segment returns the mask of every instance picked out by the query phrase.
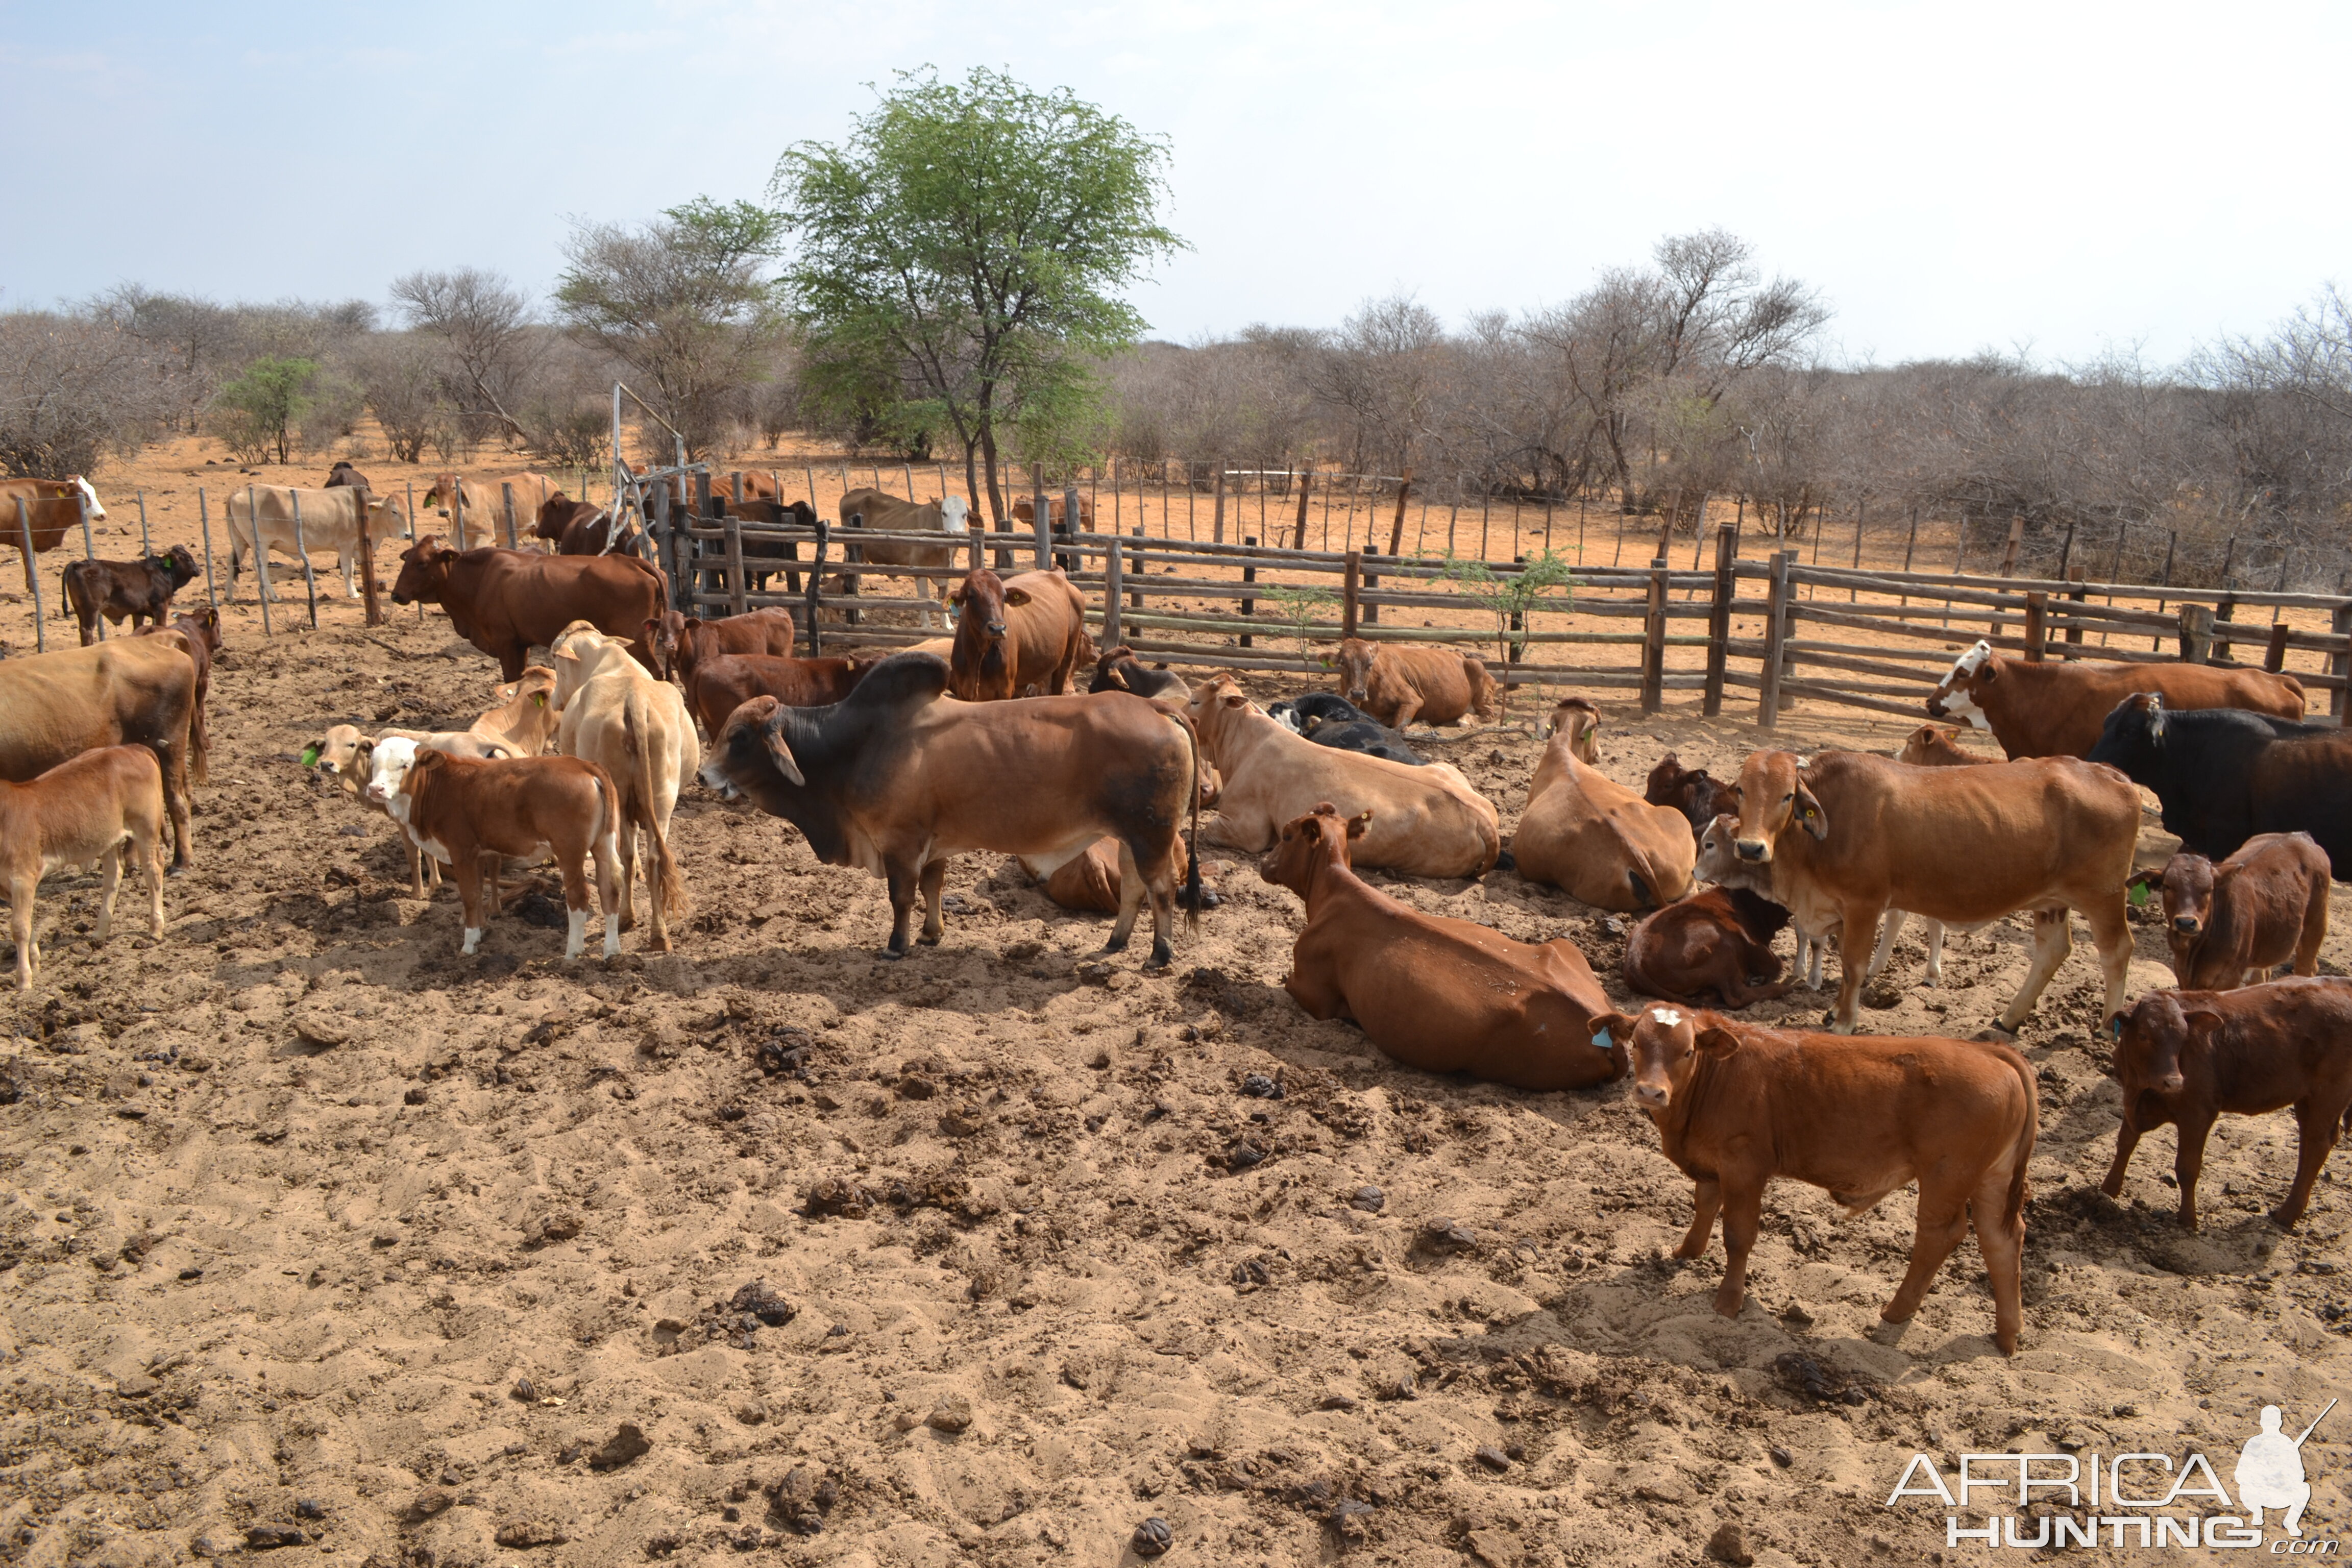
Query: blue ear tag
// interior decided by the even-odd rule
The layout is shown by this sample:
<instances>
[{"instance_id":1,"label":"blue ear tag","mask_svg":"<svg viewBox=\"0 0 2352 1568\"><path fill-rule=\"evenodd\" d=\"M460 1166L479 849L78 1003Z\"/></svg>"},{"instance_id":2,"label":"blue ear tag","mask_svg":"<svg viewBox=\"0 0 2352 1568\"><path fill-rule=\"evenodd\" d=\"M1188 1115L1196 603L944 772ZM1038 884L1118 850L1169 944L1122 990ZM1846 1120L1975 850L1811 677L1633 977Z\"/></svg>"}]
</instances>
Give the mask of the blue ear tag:
<instances>
[{"instance_id":1,"label":"blue ear tag","mask_svg":"<svg viewBox=\"0 0 2352 1568\"><path fill-rule=\"evenodd\" d=\"M1605 1052L1612 1048L1613 1043L1610 1031L1605 1027L1591 1037L1591 1042L1595 1047Z\"/></svg>"},{"instance_id":2,"label":"blue ear tag","mask_svg":"<svg viewBox=\"0 0 2352 1568\"><path fill-rule=\"evenodd\" d=\"M2112 1016L2109 1022L2111 1036L2119 1040L2123 1031L2124 1023L2122 1015L2116 1015Z\"/></svg>"}]
</instances>

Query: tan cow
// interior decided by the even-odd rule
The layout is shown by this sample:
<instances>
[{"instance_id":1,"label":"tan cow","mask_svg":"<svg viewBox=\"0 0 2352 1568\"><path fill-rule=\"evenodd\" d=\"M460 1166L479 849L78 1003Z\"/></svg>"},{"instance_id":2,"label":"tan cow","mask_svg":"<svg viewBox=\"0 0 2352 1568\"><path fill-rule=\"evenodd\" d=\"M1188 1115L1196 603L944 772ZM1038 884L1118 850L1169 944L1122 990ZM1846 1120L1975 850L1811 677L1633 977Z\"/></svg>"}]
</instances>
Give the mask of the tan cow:
<instances>
[{"instance_id":1,"label":"tan cow","mask_svg":"<svg viewBox=\"0 0 2352 1568\"><path fill-rule=\"evenodd\" d=\"M1650 805L1639 794L1600 773L1595 735L1601 720L1591 701L1572 696L1558 704L1549 722L1552 736L1536 771L1511 850L1521 877L1557 886L1582 902L1611 910L1633 911L1668 903L1683 896L1692 884L1696 845L1686 818L1674 806Z\"/></svg>"},{"instance_id":2,"label":"tan cow","mask_svg":"<svg viewBox=\"0 0 2352 1568\"><path fill-rule=\"evenodd\" d=\"M1256 854L1272 847L1284 826L1329 802L1347 816L1370 811L1370 826L1350 848L1353 863L1436 878L1477 878L1493 867L1501 849L1497 812L1454 767L1442 763L1418 767L1312 743L1286 729L1252 703L1229 676L1216 676L1197 686L1187 713L1222 781L1215 801L1218 817L1205 831L1210 842Z\"/></svg>"},{"instance_id":3,"label":"tan cow","mask_svg":"<svg viewBox=\"0 0 2352 1568\"><path fill-rule=\"evenodd\" d=\"M1841 1033L1853 1030L1864 966L1852 961L1892 908L1968 930L2029 909L2034 916L2033 959L2026 979L1997 1023L2013 1033L2072 947L2066 911L2079 909L2091 926L2106 982L2103 1020L2119 1011L2132 945L2125 896L2141 818L2138 791L2115 769L2070 758L2045 758L1971 767L1918 768L1860 752L1828 752L1809 762L1787 751L1753 753L1742 768L1737 855L1744 863L1770 867L1772 896L1803 930L1840 935L1844 952L1834 1023Z\"/></svg>"},{"instance_id":4,"label":"tan cow","mask_svg":"<svg viewBox=\"0 0 2352 1568\"><path fill-rule=\"evenodd\" d=\"M950 646L950 693L963 700L1002 700L1029 694L1056 696L1065 694L1086 642L1084 598L1059 568L1001 578L983 566L971 572L950 597L960 617Z\"/></svg>"},{"instance_id":5,"label":"tan cow","mask_svg":"<svg viewBox=\"0 0 2352 1568\"><path fill-rule=\"evenodd\" d=\"M1384 724L1400 731L1416 719L1432 725L1452 722L1473 711L1481 719L1493 719L1495 685L1482 660L1456 650L1392 645L1375 646L1362 639L1350 637L1339 644L1339 659L1342 695Z\"/></svg>"},{"instance_id":6,"label":"tan cow","mask_svg":"<svg viewBox=\"0 0 2352 1568\"><path fill-rule=\"evenodd\" d=\"M107 942L128 845L131 865L143 875L151 895L149 934L161 939L164 931L161 842L166 812L163 774L152 752L140 745L115 745L83 752L22 784L0 783L0 872L7 889L18 990L29 990L40 958L35 932L35 906L39 882L47 873L64 866L102 861L103 880L93 939L100 944Z\"/></svg>"},{"instance_id":7,"label":"tan cow","mask_svg":"<svg viewBox=\"0 0 2352 1568\"><path fill-rule=\"evenodd\" d=\"M299 500L300 547L310 552L332 551L337 554L346 599L356 596L352 570L359 553L363 501L370 552L388 538L398 538L404 531L402 500L394 495L369 500L366 492L346 487L316 489L255 484L229 492L225 507L230 536L232 598L246 554L256 552L257 525L263 548L301 562L294 515ZM266 581L270 599L282 598L277 584Z\"/></svg>"},{"instance_id":8,"label":"tan cow","mask_svg":"<svg viewBox=\"0 0 2352 1568\"><path fill-rule=\"evenodd\" d=\"M419 501L419 506L449 517L461 499L465 538L468 546L509 543L503 485L512 485L515 512L514 545L524 548L523 541L537 537L536 523L548 500L562 491L561 480L529 470L482 480L467 479L450 472L438 473Z\"/></svg>"},{"instance_id":9,"label":"tan cow","mask_svg":"<svg viewBox=\"0 0 2352 1568\"><path fill-rule=\"evenodd\" d=\"M652 948L669 952L668 916L683 910L684 892L667 836L677 796L691 779L697 763L695 726L679 689L648 673L632 656L629 646L581 621L564 629L551 648L555 663L554 705L560 711L559 752L597 763L612 777L622 809L619 900L623 930L634 928L633 872L642 855L652 908Z\"/></svg>"},{"instance_id":10,"label":"tan cow","mask_svg":"<svg viewBox=\"0 0 2352 1568\"><path fill-rule=\"evenodd\" d=\"M110 643L0 660L0 779L25 783L83 752L118 744L142 744L154 752L162 771L173 841L173 871L188 863L191 732L195 704L196 668L176 636L121 638Z\"/></svg>"},{"instance_id":11,"label":"tan cow","mask_svg":"<svg viewBox=\"0 0 2352 1568\"><path fill-rule=\"evenodd\" d=\"M915 503L868 487L846 491L837 511L845 533L835 542L859 545L865 564L942 569L952 567L970 539L969 505L963 497L950 495L933 502ZM938 544L861 539L865 531L896 533L940 533L943 541ZM947 579L918 579L918 597L929 598L936 593L944 601L950 583ZM933 612L927 604L921 612L921 625L933 626ZM855 592L856 574L847 574Z\"/></svg>"}]
</instances>

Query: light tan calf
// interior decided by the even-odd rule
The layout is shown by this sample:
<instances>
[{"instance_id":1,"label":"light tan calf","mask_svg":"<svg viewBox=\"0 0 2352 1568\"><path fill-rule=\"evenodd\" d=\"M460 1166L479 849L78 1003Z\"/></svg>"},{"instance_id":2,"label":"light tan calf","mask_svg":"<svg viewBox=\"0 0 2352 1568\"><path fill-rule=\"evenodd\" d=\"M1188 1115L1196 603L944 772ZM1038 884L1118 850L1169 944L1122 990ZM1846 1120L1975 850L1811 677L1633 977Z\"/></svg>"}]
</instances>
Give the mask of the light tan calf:
<instances>
[{"instance_id":1,"label":"light tan calf","mask_svg":"<svg viewBox=\"0 0 2352 1568\"><path fill-rule=\"evenodd\" d=\"M86 752L23 784L0 783L0 871L6 878L19 991L30 990L39 956L35 935L35 904L39 882L58 867L101 861L104 883L94 938L101 944L109 939L126 843L151 891L150 934L163 935L163 871L159 856L166 809L161 768L152 752L142 746L119 745Z\"/></svg>"},{"instance_id":2,"label":"light tan calf","mask_svg":"<svg viewBox=\"0 0 2352 1568\"><path fill-rule=\"evenodd\" d=\"M622 930L634 928L633 871L642 853L652 911L652 947L669 951L668 917L684 907L684 892L668 840L669 823L679 794L691 779L697 763L695 726L679 689L649 674L630 654L627 643L607 637L583 621L564 629L552 647L556 682L551 703L559 715L558 751L601 764L614 783L622 813L619 898Z\"/></svg>"},{"instance_id":3,"label":"light tan calf","mask_svg":"<svg viewBox=\"0 0 2352 1568\"><path fill-rule=\"evenodd\" d=\"M1682 897L1691 887L1697 847L1686 818L1672 806L1649 805L1640 793L1608 778L1596 768L1599 713L1590 700L1573 696L1559 703L1550 721L1552 737L1539 763L1511 850L1521 877L1559 887L1580 900L1606 910L1630 911L1664 905Z\"/></svg>"}]
</instances>

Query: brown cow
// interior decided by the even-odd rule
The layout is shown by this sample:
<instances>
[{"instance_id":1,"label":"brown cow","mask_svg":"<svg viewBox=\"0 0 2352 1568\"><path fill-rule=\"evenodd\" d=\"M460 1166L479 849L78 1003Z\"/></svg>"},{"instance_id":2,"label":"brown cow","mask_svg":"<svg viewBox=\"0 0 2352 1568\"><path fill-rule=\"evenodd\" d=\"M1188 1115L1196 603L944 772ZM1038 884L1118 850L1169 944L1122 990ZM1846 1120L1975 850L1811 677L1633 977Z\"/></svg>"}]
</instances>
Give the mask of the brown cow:
<instances>
[{"instance_id":1,"label":"brown cow","mask_svg":"<svg viewBox=\"0 0 2352 1568\"><path fill-rule=\"evenodd\" d=\"M22 784L0 783L0 875L7 886L19 991L29 990L40 957L35 933L35 906L38 884L47 872L60 866L102 860L103 881L93 940L107 942L128 845L131 866L142 872L151 893L149 934L160 939L165 931L160 845L166 811L162 772L152 752L140 745L115 745L85 752Z\"/></svg>"},{"instance_id":2,"label":"brown cow","mask_svg":"<svg viewBox=\"0 0 2352 1568\"><path fill-rule=\"evenodd\" d=\"M1851 1215L1859 1215L1915 1178L1919 1184L1915 1238L1906 1278L1880 1316L1897 1324L1912 1318L1946 1258L1973 1225L1995 1302L1995 1343L2013 1354L2021 1327L2021 1264L2027 1169L2039 1131L2033 1070L2011 1046L1931 1037L1845 1037L1756 1028L1714 1014L1662 1005L1594 1020L1593 1043L1629 1047L1637 1099L1659 1130L1664 1156L1696 1180L1695 1219L1674 1256L1690 1259L1705 1253L1718 1211L1723 1218L1727 1262L1713 1305L1726 1318L1738 1315L1768 1183L1781 1176L1822 1188Z\"/></svg>"},{"instance_id":3,"label":"brown cow","mask_svg":"<svg viewBox=\"0 0 2352 1568\"><path fill-rule=\"evenodd\" d=\"M837 658L808 659L745 654L721 655L698 661L684 688L688 707L707 737L714 742L736 709L755 697L769 696L789 708L814 708L837 703L849 695L875 665Z\"/></svg>"},{"instance_id":4,"label":"brown cow","mask_svg":"<svg viewBox=\"0 0 2352 1568\"><path fill-rule=\"evenodd\" d=\"M794 655L796 627L791 610L781 606L770 606L714 620L685 616L675 610L665 610L657 619L649 619L644 629L644 639L654 650L656 660L655 671L661 679L675 679L682 687L690 685L693 670L702 659L730 654L751 654L789 658Z\"/></svg>"},{"instance_id":5,"label":"brown cow","mask_svg":"<svg viewBox=\"0 0 2352 1568\"><path fill-rule=\"evenodd\" d=\"M1999 657L1983 639L1958 658L1925 703L1930 717L1959 719L1992 733L2011 760L2048 756L2086 757L2099 742L2107 716L2122 700L2138 692L2159 692L2167 709L2241 709L2300 721L2306 711L2303 687L2292 676L2252 669L2176 662L2039 662Z\"/></svg>"},{"instance_id":6,"label":"brown cow","mask_svg":"<svg viewBox=\"0 0 2352 1568\"><path fill-rule=\"evenodd\" d=\"M136 634L142 637L163 637L169 646L178 647L187 653L195 668L194 706L191 724L193 781L198 784L208 783L209 745L208 704L210 670L223 646L218 608L208 604L194 612L174 616L169 625L151 625Z\"/></svg>"},{"instance_id":7,"label":"brown cow","mask_svg":"<svg viewBox=\"0 0 2352 1568\"><path fill-rule=\"evenodd\" d=\"M1067 532L1066 498L1058 492L1048 495L1048 527L1054 533ZM1034 497L1022 497L1013 503L1012 515L1016 521L1034 530ZM1079 531L1091 531L1093 527L1092 503L1082 495L1078 502Z\"/></svg>"},{"instance_id":8,"label":"brown cow","mask_svg":"<svg viewBox=\"0 0 2352 1568\"><path fill-rule=\"evenodd\" d=\"M1355 1020L1379 1048L1403 1063L1431 1072L1465 1071L1476 1078L1534 1091L1587 1088L1622 1076L1627 1061L1622 1049L1593 1048L1591 1019L1609 1011L1606 996L1582 953L1564 936L1538 945L1517 942L1485 925L1419 912L1365 884L1351 869L1348 845L1365 831L1370 812L1344 819L1327 802L1286 825L1259 867L1264 879L1299 894L1307 913L1284 986L1312 1018Z\"/></svg>"},{"instance_id":9,"label":"brown cow","mask_svg":"<svg viewBox=\"0 0 2352 1568\"><path fill-rule=\"evenodd\" d=\"M555 553L566 555L600 554L612 548L635 552L640 536L634 524L624 529L618 545L610 544L610 508L572 499L559 489L548 497L536 511L531 536L551 542Z\"/></svg>"},{"instance_id":10,"label":"brown cow","mask_svg":"<svg viewBox=\"0 0 2352 1568\"><path fill-rule=\"evenodd\" d=\"M1861 752L1827 752L1809 763L1791 752L1768 750L1749 756L1740 773L1739 859L1771 868L1771 897L1807 931L1840 934L1844 953L1833 1026L1852 1031L1865 966L1853 961L1891 908L1969 929L2025 909L2034 911L2033 959L2025 980L1997 1023L2013 1033L2072 947L2066 910L2081 910L2092 930L2105 978L2105 1016L2120 1008L2132 945L2124 900L2140 820L2138 791L2115 769L2070 758L2044 758L1974 767L1917 768Z\"/></svg>"},{"instance_id":11,"label":"brown cow","mask_svg":"<svg viewBox=\"0 0 2352 1568\"><path fill-rule=\"evenodd\" d=\"M1085 642L1083 597L1059 568L1002 578L985 566L971 572L950 597L959 615L951 645L950 689L955 697L967 701L1011 700L1034 685L1039 695L1065 695Z\"/></svg>"},{"instance_id":12,"label":"brown cow","mask_svg":"<svg viewBox=\"0 0 2352 1568\"><path fill-rule=\"evenodd\" d=\"M2130 1157L2141 1134L2168 1122L2177 1127L2178 1224L2196 1230L2195 1193L2209 1132L2220 1114L2261 1115L2293 1106L2300 1133L2296 1173L2284 1203L2270 1215L2280 1226L2292 1229L2305 1213L2314 1184L2352 1109L2352 979L2292 978L2227 992L2188 990L2154 992L2110 1024L2117 1037L2114 1068L2123 1089L2116 1152L2101 1190L2119 1197Z\"/></svg>"},{"instance_id":13,"label":"brown cow","mask_svg":"<svg viewBox=\"0 0 2352 1568\"><path fill-rule=\"evenodd\" d=\"M2326 933L2331 861L2308 834L2270 833L2251 838L2219 866L2202 855L2177 852L2161 869L2133 876L2132 886L2160 885L2166 932L2177 984L2187 989L2227 992L2260 980L2275 965L2291 963L2294 975L2315 975L2318 952Z\"/></svg>"},{"instance_id":14,"label":"brown cow","mask_svg":"<svg viewBox=\"0 0 2352 1568\"><path fill-rule=\"evenodd\" d=\"M27 782L73 756L100 747L137 743L153 752L161 767L173 835L174 875L188 864L190 740L195 702L195 665L176 637L142 637L0 660L0 780Z\"/></svg>"},{"instance_id":15,"label":"brown cow","mask_svg":"<svg viewBox=\"0 0 2352 1568\"><path fill-rule=\"evenodd\" d=\"M437 536L425 536L404 552L392 595L395 604L436 603L443 605L459 635L500 662L503 680L513 681L521 676L530 647L549 645L572 621L584 620L614 637L640 639L646 621L654 618L667 599L666 579L656 568L634 556L551 557L532 552L487 547L458 552L445 547ZM642 641L635 641L631 652L650 670L655 658Z\"/></svg>"},{"instance_id":16,"label":"brown cow","mask_svg":"<svg viewBox=\"0 0 2352 1568\"><path fill-rule=\"evenodd\" d=\"M1557 886L1579 900L1602 909L1629 911L1671 903L1690 889L1696 849L1694 836L1682 814L1670 806L1654 805L1600 773L1594 734L1601 721L1596 707L1586 699L1572 696L1560 701L1549 721L1552 736L1535 773L1511 851L1521 877Z\"/></svg>"},{"instance_id":17,"label":"brown cow","mask_svg":"<svg viewBox=\"0 0 2352 1568\"><path fill-rule=\"evenodd\" d=\"M1647 805L1669 806L1683 814L1695 834L1703 832L1717 816L1737 809L1736 786L1714 778L1706 769L1685 769L1671 752L1651 770L1643 796Z\"/></svg>"},{"instance_id":18,"label":"brown cow","mask_svg":"<svg viewBox=\"0 0 2352 1568\"><path fill-rule=\"evenodd\" d=\"M1914 730L1895 754L1896 760L1914 766L1951 766L1985 764L1999 759L1973 754L1958 744L1958 731L1936 724L1924 724Z\"/></svg>"},{"instance_id":19,"label":"brown cow","mask_svg":"<svg viewBox=\"0 0 2352 1568\"><path fill-rule=\"evenodd\" d=\"M461 892L465 954L477 951L492 901L483 898L481 860L485 852L520 858L548 849L561 874L569 922L565 958L577 958L583 950L588 902L587 864L593 860L598 907L604 919L604 953L608 958L619 952L618 833L624 819L614 784L602 766L566 755L478 761L421 748L386 804L392 816L427 855L448 868Z\"/></svg>"},{"instance_id":20,"label":"brown cow","mask_svg":"<svg viewBox=\"0 0 2352 1568\"><path fill-rule=\"evenodd\" d=\"M1698 1004L1710 992L1716 1005L1730 1010L1786 994L1791 984L1780 980L1783 964L1769 950L1772 939L1790 918L1786 910L1746 888L1717 888L1694 892L1650 914L1633 926L1620 967L1628 987L1640 994L1688 1004Z\"/></svg>"},{"instance_id":21,"label":"brown cow","mask_svg":"<svg viewBox=\"0 0 2352 1568\"><path fill-rule=\"evenodd\" d=\"M1772 889L1771 867L1741 862L1734 848L1738 832L1738 816L1728 813L1720 815L1699 834L1699 848L1693 870L1696 879L1730 889L1745 889L1770 903ZM1821 986L1828 943L1826 933L1814 934L1794 921L1792 912L1775 903L1788 920L1796 942L1792 984L1816 990Z\"/></svg>"},{"instance_id":22,"label":"brown cow","mask_svg":"<svg viewBox=\"0 0 2352 1568\"><path fill-rule=\"evenodd\" d=\"M96 640L97 624L101 614L110 624L121 625L127 617L135 635L145 621L160 627L177 591L201 574L193 553L185 544L175 544L162 555L149 555L132 563L91 559L68 563L62 574L67 600L79 624L81 646L89 646Z\"/></svg>"},{"instance_id":23,"label":"brown cow","mask_svg":"<svg viewBox=\"0 0 2352 1568\"><path fill-rule=\"evenodd\" d=\"M1124 645L1103 651L1097 659L1089 691L1124 690L1150 699L1171 699L1180 703L1189 702L1190 691L1181 677L1170 670L1164 663L1146 668L1129 647Z\"/></svg>"},{"instance_id":24,"label":"brown cow","mask_svg":"<svg viewBox=\"0 0 2352 1568\"><path fill-rule=\"evenodd\" d=\"M27 594L34 592L36 563L31 555L24 555L26 531L29 528L35 554L54 551L82 521L84 505L89 521L101 521L107 515L88 481L78 474L60 479L26 478L0 479L0 542L18 550L23 558ZM16 504L21 499L26 510L20 525Z\"/></svg>"},{"instance_id":25,"label":"brown cow","mask_svg":"<svg viewBox=\"0 0 2352 1568\"><path fill-rule=\"evenodd\" d=\"M1339 647L1340 693L1382 723L1400 731L1415 719L1433 725L1453 722L1474 711L1482 721L1493 718L1495 684L1481 659L1450 649L1396 646L1376 647L1361 638L1347 638Z\"/></svg>"}]
</instances>

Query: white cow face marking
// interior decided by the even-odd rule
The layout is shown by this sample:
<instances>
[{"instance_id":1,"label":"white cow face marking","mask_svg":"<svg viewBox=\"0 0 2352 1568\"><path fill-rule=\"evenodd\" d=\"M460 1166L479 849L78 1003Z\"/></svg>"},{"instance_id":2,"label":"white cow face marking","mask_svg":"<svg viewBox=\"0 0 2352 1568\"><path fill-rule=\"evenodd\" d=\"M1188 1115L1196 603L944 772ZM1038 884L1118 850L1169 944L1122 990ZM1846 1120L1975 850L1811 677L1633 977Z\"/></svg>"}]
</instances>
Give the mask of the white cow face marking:
<instances>
[{"instance_id":1,"label":"white cow face marking","mask_svg":"<svg viewBox=\"0 0 2352 1568\"><path fill-rule=\"evenodd\" d=\"M73 481L84 497L89 516L93 521L103 521L107 514L93 488L85 477L75 476Z\"/></svg>"},{"instance_id":2,"label":"white cow face marking","mask_svg":"<svg viewBox=\"0 0 2352 1568\"><path fill-rule=\"evenodd\" d=\"M1947 716L1962 720L1977 730L1990 731L1990 726L1983 710L1975 704L1967 689L1956 687L1943 695L1942 703Z\"/></svg>"},{"instance_id":3,"label":"white cow face marking","mask_svg":"<svg viewBox=\"0 0 2352 1568\"><path fill-rule=\"evenodd\" d=\"M968 532L969 501L963 497L947 496L940 502L943 530L949 533L962 534Z\"/></svg>"},{"instance_id":4,"label":"white cow face marking","mask_svg":"<svg viewBox=\"0 0 2352 1568\"><path fill-rule=\"evenodd\" d=\"M1660 1025L1669 1027L1676 1026L1682 1020L1682 1015L1673 1007L1658 1006L1652 1009L1653 1016Z\"/></svg>"}]
</instances>

